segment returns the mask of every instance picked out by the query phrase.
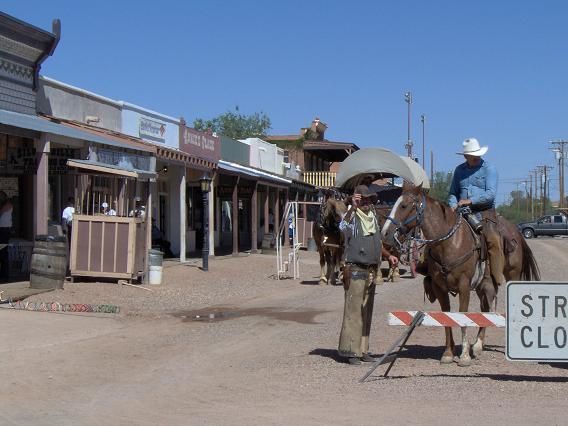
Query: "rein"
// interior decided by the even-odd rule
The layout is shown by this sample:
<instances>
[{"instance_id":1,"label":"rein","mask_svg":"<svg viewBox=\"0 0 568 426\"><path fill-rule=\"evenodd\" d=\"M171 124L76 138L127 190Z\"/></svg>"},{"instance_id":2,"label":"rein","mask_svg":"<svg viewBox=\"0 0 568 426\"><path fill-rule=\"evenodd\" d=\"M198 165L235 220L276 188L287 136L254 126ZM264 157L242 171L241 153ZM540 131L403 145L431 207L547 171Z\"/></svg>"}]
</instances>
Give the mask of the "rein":
<instances>
[{"instance_id":1,"label":"rein","mask_svg":"<svg viewBox=\"0 0 568 426\"><path fill-rule=\"evenodd\" d=\"M413 205L417 213L411 216L401 224L393 218L389 216L386 220L391 220L397 227L394 234L394 239L398 246L401 252L408 252L411 248L404 248L403 243L399 240L398 236L400 232L407 237L409 241L417 242L419 245L418 249L430 244L434 244L448 240L455 234L464 221L463 216L465 212L462 208L456 209L456 219L454 224L446 234L437 238L429 239L418 238L412 235L408 235L408 231L406 226L416 220L416 227L413 229L420 229L423 221L426 202L426 197L423 193L421 201L416 197L409 195L413 200ZM448 275L453 269L470 259L479 248L478 243L474 248L450 263L446 264L435 257L432 251L430 251L430 258L441 267L441 271L444 275ZM474 238L477 242L475 232L471 229Z\"/></svg>"},{"instance_id":2,"label":"rein","mask_svg":"<svg viewBox=\"0 0 568 426\"><path fill-rule=\"evenodd\" d=\"M422 200L418 200L418 198L411 195L409 195L413 200L413 205L417 213L411 216L401 223L391 216L386 217L398 228L395 229L394 238L401 252L406 252L410 250L409 248L404 248L403 244L398 237L401 233L406 237L408 234L407 225L408 225L416 220L416 229L420 229L423 221L426 204L426 196L422 193ZM418 250L427 245L438 243L447 240L452 237L462 224L462 212L460 209L456 209L456 220L454 224L446 234L434 239L425 239L417 237L413 235L408 235L408 240L419 243Z\"/></svg>"}]
</instances>

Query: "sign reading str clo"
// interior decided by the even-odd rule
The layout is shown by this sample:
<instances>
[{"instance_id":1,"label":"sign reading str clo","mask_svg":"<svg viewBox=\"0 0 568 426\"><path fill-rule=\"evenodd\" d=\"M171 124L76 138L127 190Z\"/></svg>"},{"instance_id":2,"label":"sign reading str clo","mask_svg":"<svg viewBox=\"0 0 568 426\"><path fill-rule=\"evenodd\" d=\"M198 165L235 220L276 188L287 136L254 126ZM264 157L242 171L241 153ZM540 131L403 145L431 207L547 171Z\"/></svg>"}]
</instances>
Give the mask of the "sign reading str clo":
<instances>
[{"instance_id":1,"label":"sign reading str clo","mask_svg":"<svg viewBox=\"0 0 568 426\"><path fill-rule=\"evenodd\" d=\"M528 282L509 282L507 286L507 342L506 355L508 360L519 361L568 362L568 283L562 282Z\"/></svg>"}]
</instances>

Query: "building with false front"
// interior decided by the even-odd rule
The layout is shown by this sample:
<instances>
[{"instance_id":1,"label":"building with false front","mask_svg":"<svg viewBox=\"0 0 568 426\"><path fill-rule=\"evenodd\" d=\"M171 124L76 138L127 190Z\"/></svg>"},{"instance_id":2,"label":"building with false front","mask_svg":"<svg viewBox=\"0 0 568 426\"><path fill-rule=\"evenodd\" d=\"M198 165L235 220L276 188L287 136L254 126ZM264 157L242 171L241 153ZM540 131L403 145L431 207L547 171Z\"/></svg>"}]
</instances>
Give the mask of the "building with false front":
<instances>
[{"instance_id":1,"label":"building with false front","mask_svg":"<svg viewBox=\"0 0 568 426\"><path fill-rule=\"evenodd\" d=\"M325 138L325 132L329 126L316 117L309 127L301 128L299 134L283 135L272 135L265 137L266 141L276 144L284 150L284 156L288 162L295 162L303 172L303 181L308 184L323 188L334 186L336 173L340 162L359 149L358 145L348 142L331 141Z\"/></svg>"},{"instance_id":2,"label":"building with false front","mask_svg":"<svg viewBox=\"0 0 568 426\"><path fill-rule=\"evenodd\" d=\"M140 140L122 136L115 131L120 123L120 111L112 102L93 100L85 93L77 94L67 88L57 87L39 77L40 64L54 52L60 33L60 21L54 21L53 32L49 33L4 14L0 14L0 80L0 196L2 200L2 245L7 244L2 253L1 265L8 266L8 271L2 270L2 279L25 279L29 273L31 250L36 236L50 233L50 224L59 224L62 210L68 198L73 196L76 216L93 216L100 213L103 203L115 204L118 214L126 215L145 187L140 182L153 179L155 167L155 148ZM84 272L115 273L117 269L121 271L124 265L132 271L143 273L144 255L139 256L141 261L135 265L134 257L122 261L120 249L111 260L104 256L106 246L90 247L94 240L90 238L80 238L92 256L79 263ZM94 116L105 120L112 131L97 128L96 121L88 122ZM139 235L147 235L144 229Z\"/></svg>"}]
</instances>

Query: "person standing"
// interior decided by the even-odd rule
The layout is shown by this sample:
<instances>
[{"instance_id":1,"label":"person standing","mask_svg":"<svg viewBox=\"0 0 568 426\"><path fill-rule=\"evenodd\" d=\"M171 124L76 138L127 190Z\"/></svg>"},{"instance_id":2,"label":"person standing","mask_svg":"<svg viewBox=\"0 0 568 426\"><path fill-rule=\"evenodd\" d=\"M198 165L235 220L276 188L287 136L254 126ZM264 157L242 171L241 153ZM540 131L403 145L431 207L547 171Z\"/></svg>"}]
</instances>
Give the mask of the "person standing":
<instances>
[{"instance_id":1,"label":"person standing","mask_svg":"<svg viewBox=\"0 0 568 426\"><path fill-rule=\"evenodd\" d=\"M488 151L488 146L480 147L478 140L474 138L468 138L462 143L463 151L456 154L464 156L465 162L457 166L455 170L449 192L448 204L453 209L464 207L470 207L473 217L467 218L474 228L480 225L479 221L483 221L482 232L486 239L490 268L491 277L499 285L505 284L504 269L504 258L500 234L497 228L497 217L495 209L495 202L497 191L498 174L496 168L481 157Z\"/></svg>"},{"instance_id":2,"label":"person standing","mask_svg":"<svg viewBox=\"0 0 568 426\"><path fill-rule=\"evenodd\" d=\"M372 317L376 284L373 275L380 271L381 255L386 256L390 262L397 262L396 257L391 255L382 245L380 230L374 207L377 196L369 191L368 186L360 185L355 188L352 203L339 225L340 230L345 233L344 296L344 311L338 350L339 356L345 358L350 365L360 365L361 361L368 362L376 361L369 353L369 339Z\"/></svg>"},{"instance_id":3,"label":"person standing","mask_svg":"<svg viewBox=\"0 0 568 426\"><path fill-rule=\"evenodd\" d=\"M0 191L0 244L6 244L6 246L0 249L0 281L7 281L9 277L9 254L7 245L8 245L10 238L13 224L12 222L13 206L8 196L4 191Z\"/></svg>"},{"instance_id":4,"label":"person standing","mask_svg":"<svg viewBox=\"0 0 568 426\"><path fill-rule=\"evenodd\" d=\"M67 205L64 209L62 213L62 227L63 231L67 238L67 261L66 276L70 276L70 251L71 247L72 235L73 216L75 212L74 203L74 197L69 197L67 201Z\"/></svg>"}]
</instances>

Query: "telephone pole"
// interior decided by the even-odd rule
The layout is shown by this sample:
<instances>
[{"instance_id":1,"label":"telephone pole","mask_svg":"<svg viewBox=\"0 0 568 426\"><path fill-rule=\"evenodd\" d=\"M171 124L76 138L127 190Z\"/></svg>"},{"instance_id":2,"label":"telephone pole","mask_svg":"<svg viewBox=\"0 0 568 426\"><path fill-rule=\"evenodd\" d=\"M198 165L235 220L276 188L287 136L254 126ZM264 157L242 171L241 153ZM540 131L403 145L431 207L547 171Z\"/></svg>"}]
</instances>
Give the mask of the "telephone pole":
<instances>
[{"instance_id":1,"label":"telephone pole","mask_svg":"<svg viewBox=\"0 0 568 426\"><path fill-rule=\"evenodd\" d=\"M425 149L425 121L426 117L425 114L421 114L422 134L422 165L424 169L425 170L426 170L426 166Z\"/></svg>"},{"instance_id":2,"label":"telephone pole","mask_svg":"<svg viewBox=\"0 0 568 426\"><path fill-rule=\"evenodd\" d=\"M541 186L541 196L542 200L541 209L541 215L546 214L546 200L549 195L548 192L548 171L553 167L545 165L540 165L536 167L538 168L541 175L540 188Z\"/></svg>"},{"instance_id":3,"label":"telephone pole","mask_svg":"<svg viewBox=\"0 0 568 426\"><path fill-rule=\"evenodd\" d=\"M530 202L530 218L533 219L534 217L534 208L533 189L533 178L532 180L533 171L529 171L529 180L530 184L529 188ZM527 214L528 216L528 211Z\"/></svg>"},{"instance_id":4,"label":"telephone pole","mask_svg":"<svg viewBox=\"0 0 568 426\"><path fill-rule=\"evenodd\" d=\"M564 167L565 153L567 152L565 147L568 143L568 141L564 140L559 140L557 141L553 141L551 142L554 147L552 150L555 154L558 161L559 173L559 190L560 194L559 207L562 208L564 207L564 194L565 190L564 181Z\"/></svg>"},{"instance_id":5,"label":"telephone pole","mask_svg":"<svg viewBox=\"0 0 568 426\"><path fill-rule=\"evenodd\" d=\"M413 158L412 150L413 146L413 143L411 139L411 111L412 97L412 93L409 91L405 93L405 100L408 106L407 111L408 111L407 122L407 142L405 146L407 150L407 153L408 157Z\"/></svg>"}]
</instances>

